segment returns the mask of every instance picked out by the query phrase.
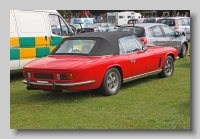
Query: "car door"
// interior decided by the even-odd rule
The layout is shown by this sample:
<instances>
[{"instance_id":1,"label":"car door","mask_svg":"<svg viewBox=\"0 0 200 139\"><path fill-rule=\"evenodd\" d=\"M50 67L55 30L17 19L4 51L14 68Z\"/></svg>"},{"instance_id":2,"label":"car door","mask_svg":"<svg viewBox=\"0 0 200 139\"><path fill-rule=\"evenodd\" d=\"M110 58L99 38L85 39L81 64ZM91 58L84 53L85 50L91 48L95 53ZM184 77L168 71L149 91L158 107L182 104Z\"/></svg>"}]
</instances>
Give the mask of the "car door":
<instances>
[{"instance_id":1,"label":"car door","mask_svg":"<svg viewBox=\"0 0 200 139\"><path fill-rule=\"evenodd\" d=\"M132 72L132 76L135 76L140 75L145 73L150 72L153 70L155 62L154 52L151 50L143 51L142 49L143 45L137 40L132 36L128 36L120 39L119 42L125 50L125 52L128 56L130 60L130 63Z\"/></svg>"},{"instance_id":2,"label":"car door","mask_svg":"<svg viewBox=\"0 0 200 139\"><path fill-rule=\"evenodd\" d=\"M152 26L148 28L149 32L150 32L150 36L148 36L148 41L150 44L148 45L163 46L167 46L167 42L166 38L163 33L161 29L158 25L154 25L156 26Z\"/></svg>"},{"instance_id":3,"label":"car door","mask_svg":"<svg viewBox=\"0 0 200 139\"><path fill-rule=\"evenodd\" d=\"M182 29L187 33L191 32L190 31L190 23L188 19L189 18L179 18L178 20L179 28Z\"/></svg>"},{"instance_id":4,"label":"car door","mask_svg":"<svg viewBox=\"0 0 200 139\"><path fill-rule=\"evenodd\" d=\"M19 10L15 11L15 12L18 30L19 40L20 48L20 52L19 59L20 57L19 69L22 69L25 64L30 61L34 60L34 59L43 57L48 55L50 51L50 43L48 31L48 23L47 16L46 12L40 11L34 11Z\"/></svg>"},{"instance_id":5,"label":"car door","mask_svg":"<svg viewBox=\"0 0 200 139\"><path fill-rule=\"evenodd\" d=\"M181 42L180 37L176 37L175 33L176 35L175 31L168 26L164 25L160 26L162 29L164 33L167 40L167 46L173 47L177 49L181 46Z\"/></svg>"},{"instance_id":6,"label":"car door","mask_svg":"<svg viewBox=\"0 0 200 139\"><path fill-rule=\"evenodd\" d=\"M183 23L182 26L183 30L184 29L186 33L186 37L189 38L190 38L190 23L189 18L182 18Z\"/></svg>"}]
</instances>

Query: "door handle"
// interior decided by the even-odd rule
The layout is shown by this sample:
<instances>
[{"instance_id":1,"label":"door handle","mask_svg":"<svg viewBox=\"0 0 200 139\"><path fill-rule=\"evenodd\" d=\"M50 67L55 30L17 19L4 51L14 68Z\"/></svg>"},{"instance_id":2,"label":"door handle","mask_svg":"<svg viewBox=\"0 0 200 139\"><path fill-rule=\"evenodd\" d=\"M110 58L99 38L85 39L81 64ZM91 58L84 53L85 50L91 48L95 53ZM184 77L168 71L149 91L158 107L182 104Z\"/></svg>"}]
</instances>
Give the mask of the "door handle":
<instances>
[{"instance_id":1,"label":"door handle","mask_svg":"<svg viewBox=\"0 0 200 139\"><path fill-rule=\"evenodd\" d=\"M135 60L131 60L131 63L135 63L137 61Z\"/></svg>"},{"instance_id":2,"label":"door handle","mask_svg":"<svg viewBox=\"0 0 200 139\"><path fill-rule=\"evenodd\" d=\"M45 36L45 40L47 41L47 36Z\"/></svg>"},{"instance_id":3,"label":"door handle","mask_svg":"<svg viewBox=\"0 0 200 139\"><path fill-rule=\"evenodd\" d=\"M186 27L185 29L187 29Z\"/></svg>"}]
</instances>

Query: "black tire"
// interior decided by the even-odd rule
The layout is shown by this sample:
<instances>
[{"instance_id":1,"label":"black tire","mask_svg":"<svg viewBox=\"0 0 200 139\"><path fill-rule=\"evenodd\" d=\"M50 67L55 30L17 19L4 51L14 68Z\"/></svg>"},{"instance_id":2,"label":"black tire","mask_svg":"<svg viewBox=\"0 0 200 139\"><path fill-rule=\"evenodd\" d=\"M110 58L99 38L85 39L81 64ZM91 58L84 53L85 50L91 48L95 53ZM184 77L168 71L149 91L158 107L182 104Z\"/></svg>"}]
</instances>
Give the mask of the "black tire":
<instances>
[{"instance_id":1,"label":"black tire","mask_svg":"<svg viewBox=\"0 0 200 139\"><path fill-rule=\"evenodd\" d=\"M181 58L185 58L187 53L187 47L185 43L183 45L182 43L181 52L180 50L179 57Z\"/></svg>"},{"instance_id":2,"label":"black tire","mask_svg":"<svg viewBox=\"0 0 200 139\"><path fill-rule=\"evenodd\" d=\"M121 86L121 76L119 72L116 68L111 68L109 69L108 69L101 84L101 85L98 90L101 94L107 96L116 95L118 92Z\"/></svg>"},{"instance_id":3,"label":"black tire","mask_svg":"<svg viewBox=\"0 0 200 139\"><path fill-rule=\"evenodd\" d=\"M158 76L161 78L165 78L170 77L173 75L174 69L174 62L172 57L171 56L167 56L165 60L165 62L163 66L162 70L159 74L158 72Z\"/></svg>"}]
</instances>

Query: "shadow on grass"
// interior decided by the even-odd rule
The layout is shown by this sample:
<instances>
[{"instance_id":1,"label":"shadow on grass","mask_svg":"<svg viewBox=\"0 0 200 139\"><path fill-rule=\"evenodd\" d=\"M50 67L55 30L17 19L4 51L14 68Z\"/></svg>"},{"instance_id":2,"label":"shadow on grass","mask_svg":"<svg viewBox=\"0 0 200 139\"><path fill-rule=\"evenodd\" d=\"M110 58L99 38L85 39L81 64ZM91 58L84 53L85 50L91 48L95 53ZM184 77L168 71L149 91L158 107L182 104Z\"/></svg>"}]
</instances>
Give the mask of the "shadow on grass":
<instances>
[{"instance_id":1,"label":"shadow on grass","mask_svg":"<svg viewBox=\"0 0 200 139\"><path fill-rule=\"evenodd\" d=\"M98 91L88 91L72 92L62 92L64 93L56 92L48 91L38 90L37 93L33 92L35 93L28 92L31 93L31 94L26 97L27 101L32 102L48 102L53 103L51 102L60 103L69 103L78 101L80 102L82 100L90 98L103 97Z\"/></svg>"},{"instance_id":2,"label":"shadow on grass","mask_svg":"<svg viewBox=\"0 0 200 139\"><path fill-rule=\"evenodd\" d=\"M163 79L161 77L160 79L156 73L155 75L153 75L145 77L135 80L122 84L121 89L127 89L128 87L132 87L143 84L149 82L151 82L153 80Z\"/></svg>"},{"instance_id":3,"label":"shadow on grass","mask_svg":"<svg viewBox=\"0 0 200 139\"><path fill-rule=\"evenodd\" d=\"M45 101L59 103L59 102L61 103L66 102L64 103L69 103L78 101L88 99L103 97L107 98L111 97L115 97L113 96L104 96L99 92L96 90L87 91L73 92L65 92L61 93L59 92L55 92L39 90L29 90L31 91L26 90L31 94L27 96L26 99L30 102L43 102ZM153 76L146 77L122 84L121 89L121 90L126 89L130 87L132 87L149 82L156 79L161 79L156 75L151 75ZM118 95L117 93L116 95Z\"/></svg>"},{"instance_id":4,"label":"shadow on grass","mask_svg":"<svg viewBox=\"0 0 200 139\"><path fill-rule=\"evenodd\" d=\"M23 71L21 70L17 70L15 71L10 71L10 82L14 81L25 78L23 76Z\"/></svg>"}]
</instances>

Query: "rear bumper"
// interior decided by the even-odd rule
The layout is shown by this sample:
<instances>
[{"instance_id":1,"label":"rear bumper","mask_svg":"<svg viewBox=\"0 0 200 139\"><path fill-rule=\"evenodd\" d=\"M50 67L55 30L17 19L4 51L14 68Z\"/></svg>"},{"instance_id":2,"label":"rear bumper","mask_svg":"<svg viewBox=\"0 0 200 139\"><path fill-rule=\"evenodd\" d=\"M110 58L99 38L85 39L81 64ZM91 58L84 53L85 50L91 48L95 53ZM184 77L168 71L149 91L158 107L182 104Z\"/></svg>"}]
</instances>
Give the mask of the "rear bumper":
<instances>
[{"instance_id":1,"label":"rear bumper","mask_svg":"<svg viewBox=\"0 0 200 139\"><path fill-rule=\"evenodd\" d=\"M44 86L51 86L54 91L56 88L57 87L72 87L84 85L91 84L95 82L95 80L91 80L82 82L70 83L55 83L57 82L49 83L35 82L25 80L21 81L26 84L27 84L27 85L30 89L31 85Z\"/></svg>"}]
</instances>

